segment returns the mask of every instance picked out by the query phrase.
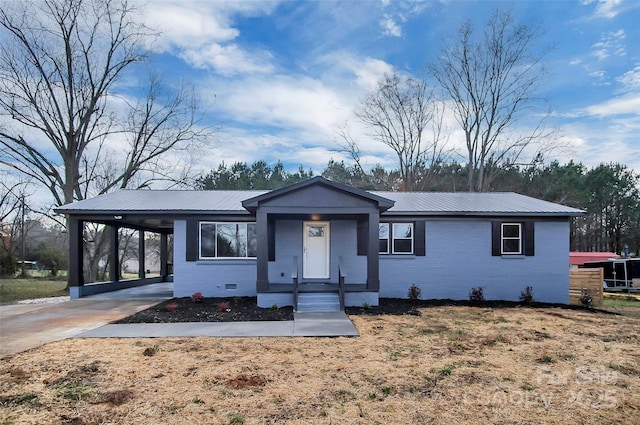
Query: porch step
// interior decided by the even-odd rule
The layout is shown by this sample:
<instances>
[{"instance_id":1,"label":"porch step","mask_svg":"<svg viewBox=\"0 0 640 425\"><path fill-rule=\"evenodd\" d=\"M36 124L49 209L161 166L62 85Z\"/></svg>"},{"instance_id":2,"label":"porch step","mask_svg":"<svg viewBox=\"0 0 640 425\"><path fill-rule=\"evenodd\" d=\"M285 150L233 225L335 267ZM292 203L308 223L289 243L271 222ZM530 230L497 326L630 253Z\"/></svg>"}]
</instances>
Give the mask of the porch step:
<instances>
[{"instance_id":1,"label":"porch step","mask_svg":"<svg viewBox=\"0 0 640 425\"><path fill-rule=\"evenodd\" d=\"M340 311L340 304L339 295L336 293L299 293L297 311L300 312L335 312Z\"/></svg>"}]
</instances>

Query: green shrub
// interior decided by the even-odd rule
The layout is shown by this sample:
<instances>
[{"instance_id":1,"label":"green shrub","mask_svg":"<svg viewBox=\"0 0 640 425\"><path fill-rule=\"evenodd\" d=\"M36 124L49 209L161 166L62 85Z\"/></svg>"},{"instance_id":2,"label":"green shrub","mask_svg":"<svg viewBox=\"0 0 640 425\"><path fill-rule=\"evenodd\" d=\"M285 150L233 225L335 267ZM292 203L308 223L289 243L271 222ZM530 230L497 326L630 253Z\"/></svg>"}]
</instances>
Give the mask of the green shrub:
<instances>
[{"instance_id":1,"label":"green shrub","mask_svg":"<svg viewBox=\"0 0 640 425\"><path fill-rule=\"evenodd\" d=\"M541 363L546 364L555 363L555 360L549 355L546 354L544 355L538 359L538 362Z\"/></svg>"},{"instance_id":2,"label":"green shrub","mask_svg":"<svg viewBox=\"0 0 640 425\"><path fill-rule=\"evenodd\" d=\"M473 303L481 303L485 301L484 295L483 290L484 292L484 287L474 287L470 289L469 294L469 300Z\"/></svg>"},{"instance_id":3,"label":"green shrub","mask_svg":"<svg viewBox=\"0 0 640 425\"><path fill-rule=\"evenodd\" d=\"M240 425L245 423L245 417L242 413L232 412L228 414L229 420L229 424L236 424Z\"/></svg>"},{"instance_id":4,"label":"green shrub","mask_svg":"<svg viewBox=\"0 0 640 425\"><path fill-rule=\"evenodd\" d=\"M4 253L0 255L0 276L15 276L17 269L17 260L14 256Z\"/></svg>"},{"instance_id":5,"label":"green shrub","mask_svg":"<svg viewBox=\"0 0 640 425\"><path fill-rule=\"evenodd\" d=\"M421 289L418 285L414 284L412 284L409 289L408 292L408 298L411 300L417 300L421 298Z\"/></svg>"},{"instance_id":6,"label":"green shrub","mask_svg":"<svg viewBox=\"0 0 640 425\"><path fill-rule=\"evenodd\" d=\"M451 364L448 364L441 368L438 372L440 376L448 376L452 375L454 368L455 370L455 365Z\"/></svg>"},{"instance_id":7,"label":"green shrub","mask_svg":"<svg viewBox=\"0 0 640 425\"><path fill-rule=\"evenodd\" d=\"M533 288L532 286L527 286L521 293L519 298L521 303L528 304L532 303L534 301Z\"/></svg>"},{"instance_id":8,"label":"green shrub","mask_svg":"<svg viewBox=\"0 0 640 425\"><path fill-rule=\"evenodd\" d=\"M582 294L580 299L580 303L584 306L588 308L592 308L593 306L593 299L590 293L589 289L582 289Z\"/></svg>"},{"instance_id":9,"label":"green shrub","mask_svg":"<svg viewBox=\"0 0 640 425\"><path fill-rule=\"evenodd\" d=\"M60 268L67 269L67 258L64 252L55 247L45 244L41 244L38 249L37 257L40 264L51 271L51 277L57 277Z\"/></svg>"}]
</instances>

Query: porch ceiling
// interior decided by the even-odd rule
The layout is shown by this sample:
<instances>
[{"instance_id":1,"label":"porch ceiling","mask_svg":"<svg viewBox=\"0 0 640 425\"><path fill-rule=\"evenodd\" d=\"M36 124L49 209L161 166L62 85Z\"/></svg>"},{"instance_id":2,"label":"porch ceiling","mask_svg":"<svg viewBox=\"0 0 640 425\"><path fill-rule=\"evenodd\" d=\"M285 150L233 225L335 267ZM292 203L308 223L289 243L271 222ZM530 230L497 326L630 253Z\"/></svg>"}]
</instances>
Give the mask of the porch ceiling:
<instances>
[{"instance_id":1,"label":"porch ceiling","mask_svg":"<svg viewBox=\"0 0 640 425\"><path fill-rule=\"evenodd\" d=\"M139 215L129 214L122 215L114 214L104 215L106 214L85 214L81 215L74 215L74 217L82 221L120 227L124 227L133 229L167 233L173 233L174 223L174 218L166 216Z\"/></svg>"}]
</instances>

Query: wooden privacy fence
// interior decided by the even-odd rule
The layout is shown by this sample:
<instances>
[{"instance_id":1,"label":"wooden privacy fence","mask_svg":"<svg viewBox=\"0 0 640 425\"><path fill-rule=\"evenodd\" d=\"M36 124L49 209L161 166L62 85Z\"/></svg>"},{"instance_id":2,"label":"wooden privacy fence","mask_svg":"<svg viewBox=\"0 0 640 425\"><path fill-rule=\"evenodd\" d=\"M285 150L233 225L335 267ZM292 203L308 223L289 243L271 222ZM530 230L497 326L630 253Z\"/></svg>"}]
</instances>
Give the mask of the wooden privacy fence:
<instances>
[{"instance_id":1,"label":"wooden privacy fence","mask_svg":"<svg viewBox=\"0 0 640 425\"><path fill-rule=\"evenodd\" d=\"M588 269L570 269L570 276L569 290L570 298L570 304L581 304L581 297L587 292L592 298L594 306L603 306L603 285L604 275L603 268L590 268Z\"/></svg>"}]
</instances>

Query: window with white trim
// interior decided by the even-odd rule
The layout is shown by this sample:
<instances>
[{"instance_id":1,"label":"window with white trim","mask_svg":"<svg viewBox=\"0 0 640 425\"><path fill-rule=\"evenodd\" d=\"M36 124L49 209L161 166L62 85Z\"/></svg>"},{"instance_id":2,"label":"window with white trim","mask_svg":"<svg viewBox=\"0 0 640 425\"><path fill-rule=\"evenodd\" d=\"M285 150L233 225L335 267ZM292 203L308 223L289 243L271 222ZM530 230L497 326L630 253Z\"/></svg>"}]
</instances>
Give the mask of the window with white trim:
<instances>
[{"instance_id":1,"label":"window with white trim","mask_svg":"<svg viewBox=\"0 0 640 425\"><path fill-rule=\"evenodd\" d=\"M413 254L413 223L392 223L392 254Z\"/></svg>"},{"instance_id":2,"label":"window with white trim","mask_svg":"<svg viewBox=\"0 0 640 425\"><path fill-rule=\"evenodd\" d=\"M257 244L256 227L255 223L213 222L200 222L199 233L199 256L201 259L222 258L252 258L256 257Z\"/></svg>"},{"instance_id":3,"label":"window with white trim","mask_svg":"<svg viewBox=\"0 0 640 425\"><path fill-rule=\"evenodd\" d=\"M518 255L522 254L522 223L501 223L501 253L504 255Z\"/></svg>"},{"instance_id":4,"label":"window with white trim","mask_svg":"<svg viewBox=\"0 0 640 425\"><path fill-rule=\"evenodd\" d=\"M414 223L388 223L379 223L379 253L384 254L414 254Z\"/></svg>"}]
</instances>

